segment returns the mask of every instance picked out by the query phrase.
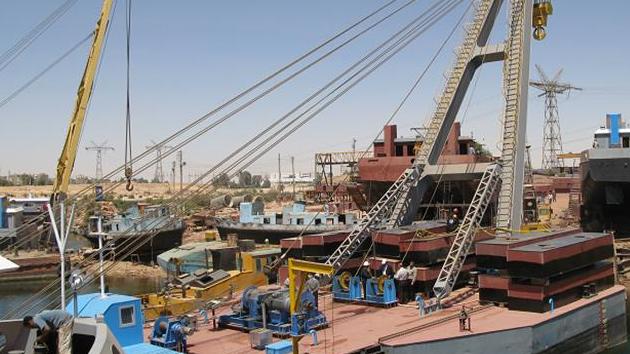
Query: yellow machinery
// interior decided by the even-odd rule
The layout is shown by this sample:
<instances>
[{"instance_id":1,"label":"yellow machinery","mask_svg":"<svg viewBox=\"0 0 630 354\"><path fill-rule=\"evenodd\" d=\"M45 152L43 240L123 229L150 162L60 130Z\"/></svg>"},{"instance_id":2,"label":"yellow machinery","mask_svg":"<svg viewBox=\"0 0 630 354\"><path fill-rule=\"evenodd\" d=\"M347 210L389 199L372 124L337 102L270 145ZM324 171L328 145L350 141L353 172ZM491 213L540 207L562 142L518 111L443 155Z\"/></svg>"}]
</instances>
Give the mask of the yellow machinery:
<instances>
[{"instance_id":1,"label":"yellow machinery","mask_svg":"<svg viewBox=\"0 0 630 354\"><path fill-rule=\"evenodd\" d=\"M139 296L142 300L144 315L146 321L151 321L163 315L183 315L204 308L207 302L224 297L232 292L240 291L250 286L260 286L268 284L268 279L264 272L264 266L271 263L272 257L267 254L259 255L254 251L252 252L242 252L240 256L241 262L240 270L228 271L229 277L218 281L206 287L191 287L184 290L178 287L167 293L161 294L145 294Z\"/></svg>"},{"instance_id":2,"label":"yellow machinery","mask_svg":"<svg viewBox=\"0 0 630 354\"><path fill-rule=\"evenodd\" d=\"M288 263L289 293L290 295L290 312L292 320L293 321L294 314L299 311L298 306L298 301L301 297L306 280L303 274L320 274L328 276L332 276L334 272L333 266L325 264L300 260L289 258ZM292 336L292 349L294 354L298 354L298 343L302 336ZM299 281L299 287L296 289L296 281Z\"/></svg>"},{"instance_id":3,"label":"yellow machinery","mask_svg":"<svg viewBox=\"0 0 630 354\"><path fill-rule=\"evenodd\" d=\"M109 22L112 9L113 0L103 0L102 10L94 32L94 36L93 41L84 72L77 93L76 101L71 118L62 152L59 158L56 170L56 176L53 187L52 200L63 199L67 196L69 184L77 153L86 113L91 95L93 90L93 86Z\"/></svg>"}]
</instances>

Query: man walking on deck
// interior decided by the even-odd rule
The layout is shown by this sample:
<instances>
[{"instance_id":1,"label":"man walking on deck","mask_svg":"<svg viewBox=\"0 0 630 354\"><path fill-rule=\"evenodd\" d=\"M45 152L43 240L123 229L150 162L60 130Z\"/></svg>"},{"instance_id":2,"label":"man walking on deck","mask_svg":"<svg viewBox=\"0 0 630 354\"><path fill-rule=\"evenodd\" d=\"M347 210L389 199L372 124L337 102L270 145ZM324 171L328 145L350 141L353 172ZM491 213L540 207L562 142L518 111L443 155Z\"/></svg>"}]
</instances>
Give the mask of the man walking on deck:
<instances>
[{"instance_id":1,"label":"man walking on deck","mask_svg":"<svg viewBox=\"0 0 630 354\"><path fill-rule=\"evenodd\" d=\"M399 302L403 304L407 302L407 297L410 280L409 279L409 270L404 266L402 264L394 276L396 287L397 295Z\"/></svg>"},{"instance_id":2,"label":"man walking on deck","mask_svg":"<svg viewBox=\"0 0 630 354\"><path fill-rule=\"evenodd\" d=\"M24 317L23 324L26 328L38 329L38 334L37 341L47 345L49 353L60 353L67 354L71 353L72 341L72 316L63 310L46 310L36 315L35 317L29 316Z\"/></svg>"}]
</instances>

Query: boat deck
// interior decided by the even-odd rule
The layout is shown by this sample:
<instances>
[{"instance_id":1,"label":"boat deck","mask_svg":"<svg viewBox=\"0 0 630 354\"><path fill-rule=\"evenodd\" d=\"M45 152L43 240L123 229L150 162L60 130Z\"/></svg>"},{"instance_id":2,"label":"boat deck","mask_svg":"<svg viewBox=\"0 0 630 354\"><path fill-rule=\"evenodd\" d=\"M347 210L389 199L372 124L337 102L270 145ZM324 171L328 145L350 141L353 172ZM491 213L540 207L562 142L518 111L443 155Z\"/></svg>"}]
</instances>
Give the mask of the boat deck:
<instances>
[{"instance_id":1,"label":"boat deck","mask_svg":"<svg viewBox=\"0 0 630 354\"><path fill-rule=\"evenodd\" d=\"M476 294L452 307L420 318L418 309L412 304L399 306L392 308L381 308L345 303L333 303L330 295L320 296L320 304L323 304L323 310L331 324L328 328L318 331L318 345L314 347L311 336L305 336L300 342L300 352L304 353L351 352L380 345L393 346L446 339L538 325L550 319L572 311L582 306L599 301L603 298L625 291L624 286L614 286L589 299L582 299L556 309L553 314L516 311L510 311L506 308L480 305ZM214 331L203 328L188 339L190 353L198 354L212 352L231 353L261 352L250 348L248 333L227 329ZM460 332L457 318L462 304L474 309L470 314L472 331Z\"/></svg>"}]
</instances>

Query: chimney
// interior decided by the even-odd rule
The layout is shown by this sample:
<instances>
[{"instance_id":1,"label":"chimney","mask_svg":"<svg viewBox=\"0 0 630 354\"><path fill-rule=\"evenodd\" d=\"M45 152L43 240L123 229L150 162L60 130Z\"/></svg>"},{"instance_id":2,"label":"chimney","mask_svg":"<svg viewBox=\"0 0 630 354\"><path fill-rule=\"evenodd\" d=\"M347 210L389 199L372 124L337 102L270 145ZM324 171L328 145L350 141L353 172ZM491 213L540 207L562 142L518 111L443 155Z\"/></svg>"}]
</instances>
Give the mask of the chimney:
<instances>
[{"instance_id":1,"label":"chimney","mask_svg":"<svg viewBox=\"0 0 630 354\"><path fill-rule=\"evenodd\" d=\"M387 157L395 156L395 152L396 152L394 140L396 139L397 135L397 125L386 125L384 129L384 152Z\"/></svg>"}]
</instances>

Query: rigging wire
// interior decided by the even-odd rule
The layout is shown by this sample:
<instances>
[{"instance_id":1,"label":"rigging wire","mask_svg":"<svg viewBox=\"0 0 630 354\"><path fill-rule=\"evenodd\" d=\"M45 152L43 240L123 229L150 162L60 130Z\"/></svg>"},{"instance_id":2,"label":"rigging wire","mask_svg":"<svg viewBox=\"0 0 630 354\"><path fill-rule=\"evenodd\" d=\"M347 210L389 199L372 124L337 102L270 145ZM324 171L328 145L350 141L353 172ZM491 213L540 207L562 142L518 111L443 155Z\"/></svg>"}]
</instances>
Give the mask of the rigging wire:
<instances>
[{"instance_id":1,"label":"rigging wire","mask_svg":"<svg viewBox=\"0 0 630 354\"><path fill-rule=\"evenodd\" d=\"M66 14L69 9L76 4L78 0L67 0L54 10L45 18L22 37L11 47L4 51L0 56L0 72L4 69L22 53L38 38L65 14Z\"/></svg>"},{"instance_id":2,"label":"rigging wire","mask_svg":"<svg viewBox=\"0 0 630 354\"><path fill-rule=\"evenodd\" d=\"M132 184L132 177L133 173L132 162L132 146L131 123L130 100L130 53L131 31L131 23L132 17L131 4L131 0L126 0L127 7L126 8L126 117L125 121L126 125L125 130L125 140L124 163L125 168L124 172L127 182L125 187L127 191L132 191L134 188Z\"/></svg>"},{"instance_id":3,"label":"rigging wire","mask_svg":"<svg viewBox=\"0 0 630 354\"><path fill-rule=\"evenodd\" d=\"M69 49L56 59L44 69L29 80L9 95L0 101L0 108L7 104L28 88L56 66L75 51L79 48L85 43L93 37L94 33L92 32L80 40Z\"/></svg>"},{"instance_id":4,"label":"rigging wire","mask_svg":"<svg viewBox=\"0 0 630 354\"><path fill-rule=\"evenodd\" d=\"M406 29L408 27L407 25ZM399 32L398 35L400 32L399 30ZM312 117L311 116L311 118L312 118ZM294 119L294 121L295 121L295 120ZM297 128L296 127L296 129L297 129ZM294 130L293 129L293 131L294 131ZM285 138L286 138L286 137L285 136ZM242 161L242 160L241 159L241 161ZM218 166L217 165L217 167L218 167ZM213 170L214 170L214 169L213 168Z\"/></svg>"},{"instance_id":5,"label":"rigging wire","mask_svg":"<svg viewBox=\"0 0 630 354\"><path fill-rule=\"evenodd\" d=\"M421 34L421 31L410 38L412 39L402 42L402 47L395 51L367 72L333 99L327 102L325 106L321 107L306 120L276 141L274 144L248 161L246 165L239 168L239 170L231 174L231 178L235 176L254 162L270 149L285 139L289 135L333 102L344 94L380 66ZM150 240L156 233L142 240L134 239L132 238L124 241L131 241L129 247L125 248L125 252L119 259L124 259L137 249L144 243ZM177 200L184 192L188 192L193 184L196 184L207 176L200 176L194 183L193 182L171 199L176 201L182 203L182 199ZM191 199L199 196L200 192L208 187L212 181L206 183L190 197L187 199ZM432 25L445 15L449 11L453 9L453 6L447 11L438 16L432 21L429 23ZM91 282L98 278L98 273L89 281ZM456 5L463 0L453 1L452 4ZM32 297L37 298L42 293L38 293ZM107 267L104 272L108 271L111 267ZM54 287L56 286L53 282L50 286ZM110 266L114 266L115 263L110 265ZM43 300L41 296L39 300ZM29 303L28 299L25 303ZM53 300L53 304L57 301ZM134 242L139 244L133 244Z\"/></svg>"},{"instance_id":6,"label":"rigging wire","mask_svg":"<svg viewBox=\"0 0 630 354\"><path fill-rule=\"evenodd\" d=\"M135 159L131 159L130 163L141 159L155 151L157 145L162 145L176 138L202 121L238 100L262 85L311 55L340 37L349 32L364 22L381 12L396 1L392 0L387 3L322 43L263 79L226 102L190 124L139 155ZM274 87L272 90L268 90L265 94L280 86L330 55L358 38L390 18L416 1L410 0L392 11L368 27L344 42L340 45L330 50L316 59L306 67ZM82 195L93 190L95 183L86 187L71 197L75 202ZM115 169L102 178L105 179L112 178L118 173L125 170L125 165ZM24 228L46 219L45 214L40 217L34 218L32 222L27 223ZM155 163L165 158L176 150L172 150L169 154L164 154L161 159L155 159L150 163ZM113 185L110 190L122 184L119 182ZM255 100L246 103L246 105L252 104ZM115 13L117 1L113 7ZM107 36L105 46L107 45Z\"/></svg>"}]
</instances>

